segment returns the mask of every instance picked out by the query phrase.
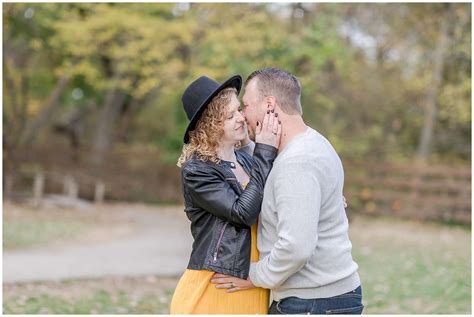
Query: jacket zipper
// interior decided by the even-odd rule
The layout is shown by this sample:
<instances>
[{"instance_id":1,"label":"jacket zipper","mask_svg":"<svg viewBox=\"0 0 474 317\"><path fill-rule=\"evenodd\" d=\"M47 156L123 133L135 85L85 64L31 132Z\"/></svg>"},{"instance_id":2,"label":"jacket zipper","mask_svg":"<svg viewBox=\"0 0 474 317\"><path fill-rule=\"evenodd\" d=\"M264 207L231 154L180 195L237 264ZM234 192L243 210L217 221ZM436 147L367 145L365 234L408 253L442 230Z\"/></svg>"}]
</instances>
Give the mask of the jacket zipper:
<instances>
[{"instance_id":1,"label":"jacket zipper","mask_svg":"<svg viewBox=\"0 0 474 317\"><path fill-rule=\"evenodd\" d=\"M217 257L219 249L223 235L227 225L229 224L227 223L225 223L221 231L220 236L218 240L216 248L214 253L214 257L213 259L215 263L217 261Z\"/></svg>"}]
</instances>

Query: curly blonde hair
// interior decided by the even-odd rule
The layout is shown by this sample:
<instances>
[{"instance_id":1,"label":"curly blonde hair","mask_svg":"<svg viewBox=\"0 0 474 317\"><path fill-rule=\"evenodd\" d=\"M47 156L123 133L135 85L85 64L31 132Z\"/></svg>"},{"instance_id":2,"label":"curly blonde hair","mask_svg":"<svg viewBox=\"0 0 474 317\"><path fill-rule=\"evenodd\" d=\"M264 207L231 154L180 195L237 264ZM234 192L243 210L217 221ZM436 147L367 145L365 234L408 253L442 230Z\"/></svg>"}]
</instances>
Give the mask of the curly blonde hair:
<instances>
[{"instance_id":1,"label":"curly blonde hair","mask_svg":"<svg viewBox=\"0 0 474 317\"><path fill-rule=\"evenodd\" d=\"M195 154L199 160L210 161L216 163L220 162L217 152L219 141L224 134L223 126L230 102L233 95L237 96L237 90L234 88L226 88L217 94L211 101L202 114L194 130L189 132L189 142L183 146L182 152L177 162L177 166L180 167L189 159Z\"/></svg>"}]
</instances>

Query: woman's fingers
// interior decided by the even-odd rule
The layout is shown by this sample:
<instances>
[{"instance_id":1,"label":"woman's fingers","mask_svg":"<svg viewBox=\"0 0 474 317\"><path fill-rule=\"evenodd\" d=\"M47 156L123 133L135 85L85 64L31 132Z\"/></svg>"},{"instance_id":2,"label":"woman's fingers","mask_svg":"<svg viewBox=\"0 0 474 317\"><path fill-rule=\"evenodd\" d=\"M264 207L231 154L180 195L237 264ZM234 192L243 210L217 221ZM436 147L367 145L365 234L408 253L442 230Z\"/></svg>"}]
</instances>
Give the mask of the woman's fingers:
<instances>
[{"instance_id":1,"label":"woman's fingers","mask_svg":"<svg viewBox=\"0 0 474 317\"><path fill-rule=\"evenodd\" d=\"M273 130L275 119L275 115L274 110L271 110L270 113L269 117L268 126L267 128L269 132L273 132ZM275 131L276 133L276 130Z\"/></svg>"},{"instance_id":2,"label":"woman's fingers","mask_svg":"<svg viewBox=\"0 0 474 317\"><path fill-rule=\"evenodd\" d=\"M278 114L279 113L272 112L268 110L263 119L263 123L260 123L256 130L256 137L255 141L258 143L261 143L273 146L278 148L279 147L282 131L282 129Z\"/></svg>"},{"instance_id":3,"label":"woman's fingers","mask_svg":"<svg viewBox=\"0 0 474 317\"><path fill-rule=\"evenodd\" d=\"M270 110L267 110L267 112L264 117L262 129L263 132L264 130L264 132L268 131L270 115L274 115L272 114L270 114Z\"/></svg>"},{"instance_id":4,"label":"woman's fingers","mask_svg":"<svg viewBox=\"0 0 474 317\"><path fill-rule=\"evenodd\" d=\"M282 129L281 120L280 122L277 118L277 134L278 140L280 139L282 131Z\"/></svg>"},{"instance_id":5,"label":"woman's fingers","mask_svg":"<svg viewBox=\"0 0 474 317\"><path fill-rule=\"evenodd\" d=\"M241 290L241 288L237 287L233 287L235 288L231 288L226 291L228 293L233 293Z\"/></svg>"},{"instance_id":6,"label":"woman's fingers","mask_svg":"<svg viewBox=\"0 0 474 317\"><path fill-rule=\"evenodd\" d=\"M215 287L218 289L232 289L232 285L234 284L229 283L227 284L217 284Z\"/></svg>"},{"instance_id":7,"label":"woman's fingers","mask_svg":"<svg viewBox=\"0 0 474 317\"><path fill-rule=\"evenodd\" d=\"M232 282L231 278L212 278L211 281L212 283L219 284L229 283Z\"/></svg>"}]
</instances>

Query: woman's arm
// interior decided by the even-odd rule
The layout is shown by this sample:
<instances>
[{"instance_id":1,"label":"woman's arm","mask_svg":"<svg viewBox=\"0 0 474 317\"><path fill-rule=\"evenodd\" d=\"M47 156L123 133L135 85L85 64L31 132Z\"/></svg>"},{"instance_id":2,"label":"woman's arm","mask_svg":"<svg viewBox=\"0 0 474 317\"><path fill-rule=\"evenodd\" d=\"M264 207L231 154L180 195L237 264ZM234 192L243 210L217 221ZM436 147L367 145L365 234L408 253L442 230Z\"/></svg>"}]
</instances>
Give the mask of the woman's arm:
<instances>
[{"instance_id":1,"label":"woman's arm","mask_svg":"<svg viewBox=\"0 0 474 317\"><path fill-rule=\"evenodd\" d=\"M238 150L246 153L250 155L251 156L253 156L253 154L255 147L255 143L253 141L249 140L245 145L241 145L241 146Z\"/></svg>"},{"instance_id":2,"label":"woman's arm","mask_svg":"<svg viewBox=\"0 0 474 317\"><path fill-rule=\"evenodd\" d=\"M257 143L253 154L254 164L250 174L250 181L241 195L237 195L228 182L215 174L200 170L197 165L186 166L182 172L183 181L185 190L195 205L200 207L220 218L230 222L238 226L249 227L255 223L260 211L263 197L264 186L267 178L277 154L278 149L272 146L265 144Z\"/></svg>"}]
</instances>

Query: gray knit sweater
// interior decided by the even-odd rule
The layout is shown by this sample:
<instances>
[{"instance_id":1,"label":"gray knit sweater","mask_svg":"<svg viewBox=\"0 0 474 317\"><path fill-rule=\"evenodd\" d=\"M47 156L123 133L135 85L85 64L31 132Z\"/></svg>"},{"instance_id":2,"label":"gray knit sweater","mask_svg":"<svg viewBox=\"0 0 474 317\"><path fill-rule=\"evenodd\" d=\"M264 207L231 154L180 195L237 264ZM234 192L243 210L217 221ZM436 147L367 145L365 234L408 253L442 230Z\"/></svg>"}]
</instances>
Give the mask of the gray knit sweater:
<instances>
[{"instance_id":1,"label":"gray knit sweater","mask_svg":"<svg viewBox=\"0 0 474 317\"><path fill-rule=\"evenodd\" d=\"M353 260L351 254L352 245L348 235L348 222L343 204L343 195L344 173L341 160L327 139L309 127L305 132L295 137L282 151L276 159L265 186L262 210L259 218L257 243L260 254L260 261L251 264L250 279L257 286L271 289L274 301L287 297L294 296L301 298L323 298L335 296L351 291L360 285L358 266Z\"/></svg>"}]
</instances>

